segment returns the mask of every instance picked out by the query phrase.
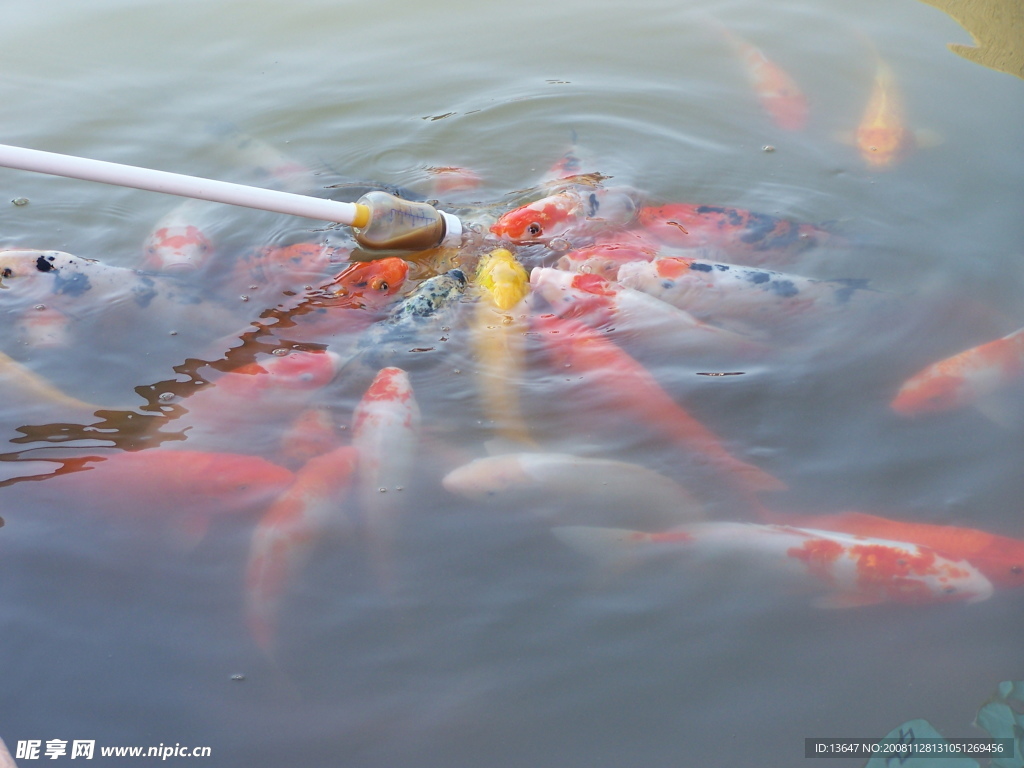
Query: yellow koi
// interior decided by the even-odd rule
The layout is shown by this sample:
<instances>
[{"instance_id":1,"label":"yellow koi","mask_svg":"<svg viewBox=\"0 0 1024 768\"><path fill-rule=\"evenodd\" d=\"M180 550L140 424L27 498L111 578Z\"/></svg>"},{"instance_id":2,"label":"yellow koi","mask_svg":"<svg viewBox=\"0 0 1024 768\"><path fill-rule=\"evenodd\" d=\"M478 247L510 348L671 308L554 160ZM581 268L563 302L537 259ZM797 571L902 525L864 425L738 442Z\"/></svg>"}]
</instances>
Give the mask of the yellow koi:
<instances>
[{"instance_id":1,"label":"yellow koi","mask_svg":"<svg viewBox=\"0 0 1024 768\"><path fill-rule=\"evenodd\" d=\"M477 382L482 408L488 420L493 421L496 437L503 441L519 445L534 446L521 412L519 397L519 385L524 364L526 327L522 316L514 311L530 290L528 273L509 250L500 247L481 258L477 270L475 281L480 297L476 306L474 327L471 336L477 367Z\"/></svg>"}]
</instances>

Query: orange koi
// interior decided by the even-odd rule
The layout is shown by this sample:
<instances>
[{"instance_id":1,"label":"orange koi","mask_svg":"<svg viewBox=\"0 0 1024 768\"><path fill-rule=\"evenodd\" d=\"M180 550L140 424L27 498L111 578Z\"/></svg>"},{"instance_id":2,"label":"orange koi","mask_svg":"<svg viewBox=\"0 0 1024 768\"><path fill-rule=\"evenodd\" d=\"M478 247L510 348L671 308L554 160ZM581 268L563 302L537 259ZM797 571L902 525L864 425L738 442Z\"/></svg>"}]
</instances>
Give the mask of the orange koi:
<instances>
[{"instance_id":1,"label":"orange koi","mask_svg":"<svg viewBox=\"0 0 1024 768\"><path fill-rule=\"evenodd\" d=\"M245 601L247 622L252 636L258 647L269 654L274 644L277 620L282 601L292 580L307 562L315 542L333 528L345 529L348 521L342 509L357 463L357 450L350 446L344 446L309 460L295 475L295 482L271 506L256 526L252 536L245 578Z\"/></svg>"},{"instance_id":2,"label":"orange koi","mask_svg":"<svg viewBox=\"0 0 1024 768\"><path fill-rule=\"evenodd\" d=\"M730 260L757 265L768 263L787 263L811 248L827 243L833 236L827 231L814 226L743 209L697 204L677 203L654 207L642 207L638 214L638 222L651 235L663 243L676 247L726 252Z\"/></svg>"},{"instance_id":3,"label":"orange koi","mask_svg":"<svg viewBox=\"0 0 1024 768\"><path fill-rule=\"evenodd\" d=\"M801 131L806 125L808 114L808 106L806 97L793 78L781 67L770 59L759 49L731 30L722 26L723 33L742 61L756 96L762 107L780 128L791 131Z\"/></svg>"},{"instance_id":4,"label":"orange koi","mask_svg":"<svg viewBox=\"0 0 1024 768\"><path fill-rule=\"evenodd\" d=\"M327 453L336 446L338 439L337 429L329 412L323 408L308 408L299 413L282 436L280 453L284 463L288 466L301 466L314 457Z\"/></svg>"},{"instance_id":5,"label":"orange koi","mask_svg":"<svg viewBox=\"0 0 1024 768\"><path fill-rule=\"evenodd\" d=\"M979 405L982 398L1021 379L1024 374L1024 327L1006 336L969 349L930 365L909 378L901 387L891 404L892 409L901 414L908 415L949 410L973 404Z\"/></svg>"},{"instance_id":6,"label":"orange koi","mask_svg":"<svg viewBox=\"0 0 1024 768\"><path fill-rule=\"evenodd\" d=\"M739 460L729 453L718 436L674 402L645 368L611 341L578 321L548 314L531 317L532 326L556 368L560 370L570 369L588 378L591 386L600 392L614 409L623 411L639 418L651 428L691 452L701 456L728 476L741 488L751 491L782 490L785 485L763 470Z\"/></svg>"},{"instance_id":7,"label":"orange koi","mask_svg":"<svg viewBox=\"0 0 1024 768\"><path fill-rule=\"evenodd\" d=\"M274 296L288 290L295 291L301 290L303 286L320 285L326 276L348 263L349 250L316 243L298 243L283 247L265 247L242 255L235 265L229 282L233 287L247 293L257 290L268 291Z\"/></svg>"},{"instance_id":8,"label":"orange koi","mask_svg":"<svg viewBox=\"0 0 1024 768\"><path fill-rule=\"evenodd\" d=\"M587 237L604 230L624 227L636 219L637 203L633 191L624 189L602 189L579 186L567 189L505 213L491 227L490 231L499 238L516 244L549 243L557 239Z\"/></svg>"},{"instance_id":9,"label":"orange koi","mask_svg":"<svg viewBox=\"0 0 1024 768\"><path fill-rule=\"evenodd\" d=\"M87 457L84 461L96 463L80 471L55 474L45 481L46 486L102 506L105 511L122 514L184 515L194 517L250 511L270 501L291 484L294 475L289 470L256 456L238 454L156 448L132 452L123 452L107 456Z\"/></svg>"},{"instance_id":10,"label":"orange koi","mask_svg":"<svg viewBox=\"0 0 1024 768\"><path fill-rule=\"evenodd\" d=\"M855 133L855 144L866 163L873 168L880 169L887 168L910 153L917 145L917 136L906 127L903 106L891 69L879 58L872 91L867 107Z\"/></svg>"},{"instance_id":11,"label":"orange koi","mask_svg":"<svg viewBox=\"0 0 1024 768\"><path fill-rule=\"evenodd\" d=\"M659 551L681 553L700 563L743 559L744 569L762 579L766 572L793 577L806 586L831 593L816 603L821 607L852 607L888 602L910 604L983 601L992 596L993 584L976 568L964 560L952 560L927 547L911 543L791 526L722 522L695 523L659 533L579 526L570 526L552 529L557 537L574 548L591 553Z\"/></svg>"},{"instance_id":12,"label":"orange koi","mask_svg":"<svg viewBox=\"0 0 1024 768\"><path fill-rule=\"evenodd\" d=\"M908 542L931 549L950 559L968 561L999 588L1024 587L1024 540L1010 538L975 529L946 525L894 520L860 512L844 512L835 514L808 516L773 514L772 518L800 526L857 535Z\"/></svg>"}]
</instances>

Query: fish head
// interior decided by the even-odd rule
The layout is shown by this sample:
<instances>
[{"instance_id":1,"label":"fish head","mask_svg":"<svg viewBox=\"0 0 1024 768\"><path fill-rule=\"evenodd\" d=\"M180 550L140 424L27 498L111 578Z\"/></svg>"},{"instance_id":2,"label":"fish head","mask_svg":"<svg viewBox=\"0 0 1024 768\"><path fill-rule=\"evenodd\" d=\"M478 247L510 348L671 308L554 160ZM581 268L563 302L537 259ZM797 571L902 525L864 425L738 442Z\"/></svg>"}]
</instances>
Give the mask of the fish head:
<instances>
[{"instance_id":1,"label":"fish head","mask_svg":"<svg viewBox=\"0 0 1024 768\"><path fill-rule=\"evenodd\" d=\"M972 561L996 586L1005 588L1024 587L1024 541L1000 537L996 537L994 541L975 556Z\"/></svg>"},{"instance_id":2,"label":"fish head","mask_svg":"<svg viewBox=\"0 0 1024 768\"><path fill-rule=\"evenodd\" d=\"M438 196L473 190L479 187L482 182L481 176L471 169L455 166L444 166L440 167L430 167L426 169L431 179L431 193Z\"/></svg>"},{"instance_id":3,"label":"fish head","mask_svg":"<svg viewBox=\"0 0 1024 768\"><path fill-rule=\"evenodd\" d=\"M577 272L585 272L595 274L613 280L617 278L620 267L637 262L649 262L658 257L658 247L649 240L643 231L638 230L612 239L598 242L590 246L574 250L561 256L557 263L557 268Z\"/></svg>"},{"instance_id":4,"label":"fish head","mask_svg":"<svg viewBox=\"0 0 1024 768\"><path fill-rule=\"evenodd\" d=\"M548 243L553 239L566 235L582 218L582 208L579 195L569 190L517 208L504 214L491 227L491 232L498 237L516 244L539 243Z\"/></svg>"},{"instance_id":5,"label":"fish head","mask_svg":"<svg viewBox=\"0 0 1024 768\"><path fill-rule=\"evenodd\" d=\"M508 249L498 248L481 258L477 268L476 283L500 310L509 310L520 302L529 293L529 277L525 269Z\"/></svg>"},{"instance_id":6,"label":"fish head","mask_svg":"<svg viewBox=\"0 0 1024 768\"><path fill-rule=\"evenodd\" d=\"M856 134L856 143L861 156L868 165L874 168L883 168L891 165L905 155L912 143L912 135L900 126L872 126L861 127Z\"/></svg>"},{"instance_id":7,"label":"fish head","mask_svg":"<svg viewBox=\"0 0 1024 768\"><path fill-rule=\"evenodd\" d=\"M150 236L144 246L144 268L162 272L194 272L204 266L213 253L212 243L202 230L192 224L185 224L158 228Z\"/></svg>"},{"instance_id":8,"label":"fish head","mask_svg":"<svg viewBox=\"0 0 1024 768\"><path fill-rule=\"evenodd\" d=\"M374 309L385 305L403 286L409 271L409 263L398 257L388 257L365 262L354 262L333 278L329 284L324 287L324 293L331 298L343 301L347 304Z\"/></svg>"},{"instance_id":9,"label":"fish head","mask_svg":"<svg viewBox=\"0 0 1024 768\"><path fill-rule=\"evenodd\" d=\"M340 368L340 356L330 351L294 349L284 354L275 354L267 361L247 365L233 371L231 375L242 374L266 375L270 377L264 387L300 390L316 390L328 384L334 377Z\"/></svg>"}]
</instances>

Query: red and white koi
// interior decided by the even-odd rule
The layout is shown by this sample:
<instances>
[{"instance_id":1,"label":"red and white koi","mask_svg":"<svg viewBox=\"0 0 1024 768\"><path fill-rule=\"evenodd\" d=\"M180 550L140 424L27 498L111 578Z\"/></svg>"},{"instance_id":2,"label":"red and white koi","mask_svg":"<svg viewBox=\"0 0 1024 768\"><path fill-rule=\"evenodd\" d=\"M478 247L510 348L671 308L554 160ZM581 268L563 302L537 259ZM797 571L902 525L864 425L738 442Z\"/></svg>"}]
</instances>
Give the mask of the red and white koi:
<instances>
[{"instance_id":1,"label":"red and white koi","mask_svg":"<svg viewBox=\"0 0 1024 768\"><path fill-rule=\"evenodd\" d=\"M780 264L793 261L804 252L835 240L835 236L821 228L744 209L698 204L675 203L666 205L643 207L638 211L637 220L647 233L662 243L680 248L699 249L707 255L722 253L731 261L758 266L762 264Z\"/></svg>"},{"instance_id":2,"label":"red and white koi","mask_svg":"<svg viewBox=\"0 0 1024 768\"><path fill-rule=\"evenodd\" d=\"M273 504L258 523L252 536L245 578L245 599L247 623L253 639L262 650L269 653L274 645L277 621L282 602L292 581L308 560L313 547L321 537L333 531L344 532L351 522L344 510L344 503L357 465L358 451L350 446L343 446L311 459L295 473L295 481Z\"/></svg>"},{"instance_id":3,"label":"red and white koi","mask_svg":"<svg viewBox=\"0 0 1024 768\"><path fill-rule=\"evenodd\" d=\"M171 210L160 219L146 239L143 248L144 258L142 264L143 269L161 272L191 272L199 270L206 266L214 254L214 245L202 222L209 217L209 203L193 200L187 200Z\"/></svg>"},{"instance_id":4,"label":"red and white koi","mask_svg":"<svg viewBox=\"0 0 1024 768\"><path fill-rule=\"evenodd\" d=\"M635 192L624 188L605 189L578 185L505 213L491 227L491 232L499 238L515 244L550 243L554 240L568 240L590 237L600 232L625 227L635 220L638 207Z\"/></svg>"},{"instance_id":5,"label":"red and white koi","mask_svg":"<svg viewBox=\"0 0 1024 768\"><path fill-rule=\"evenodd\" d=\"M649 428L678 444L724 474L740 489L753 492L784 489L786 485L763 470L737 459L728 452L719 437L677 404L642 365L601 334L578 321L550 314L531 317L532 328L556 369L573 371L576 376L585 378L588 387L615 411L623 412L637 418Z\"/></svg>"},{"instance_id":6,"label":"red and white koi","mask_svg":"<svg viewBox=\"0 0 1024 768\"><path fill-rule=\"evenodd\" d=\"M725 522L709 522L684 526L658 534L610 528L566 527L552 529L559 539L578 550L599 554L654 551L677 553L701 564L717 562L742 562L744 572L761 581L770 573L797 579L802 585L828 593L816 603L822 607L852 607L887 602L910 604L983 601L991 597L994 588L988 578L966 560L952 560L927 547L911 543L797 527Z\"/></svg>"},{"instance_id":7,"label":"red and white koi","mask_svg":"<svg viewBox=\"0 0 1024 768\"><path fill-rule=\"evenodd\" d=\"M966 350L932 364L910 377L901 387L891 404L892 410L905 415L945 411L972 405L983 406L983 398L1024 379L1024 327L1006 336Z\"/></svg>"},{"instance_id":8,"label":"red and white koi","mask_svg":"<svg viewBox=\"0 0 1024 768\"><path fill-rule=\"evenodd\" d=\"M891 68L878 57L876 72L870 97L864 113L855 133L855 144L863 159L870 167L881 170L887 168L908 155L917 145L916 134L906 127L903 104Z\"/></svg>"},{"instance_id":9,"label":"red and white koi","mask_svg":"<svg viewBox=\"0 0 1024 768\"><path fill-rule=\"evenodd\" d=\"M776 328L794 318L848 306L854 293L863 286L863 281L822 281L758 268L734 265L683 257L664 257L648 262L635 262L623 265L617 272L619 284L640 291L693 314L697 318L742 332L750 332L767 326Z\"/></svg>"},{"instance_id":10,"label":"red and white koi","mask_svg":"<svg viewBox=\"0 0 1024 768\"><path fill-rule=\"evenodd\" d=\"M376 567L384 583L390 583L390 556L396 533L397 518L404 505L404 489L408 487L418 446L420 413L407 372L395 367L388 367L380 370L353 412L353 445L359 453L358 495L364 528Z\"/></svg>"},{"instance_id":11,"label":"red and white koi","mask_svg":"<svg viewBox=\"0 0 1024 768\"><path fill-rule=\"evenodd\" d=\"M980 530L950 525L894 520L867 513L848 511L840 513L808 516L771 513L769 518L774 522L781 522L807 528L841 532L846 534L907 542L932 549L950 559L968 561L991 581L995 587L1005 588L1024 587L1024 540L1001 536Z\"/></svg>"}]
</instances>

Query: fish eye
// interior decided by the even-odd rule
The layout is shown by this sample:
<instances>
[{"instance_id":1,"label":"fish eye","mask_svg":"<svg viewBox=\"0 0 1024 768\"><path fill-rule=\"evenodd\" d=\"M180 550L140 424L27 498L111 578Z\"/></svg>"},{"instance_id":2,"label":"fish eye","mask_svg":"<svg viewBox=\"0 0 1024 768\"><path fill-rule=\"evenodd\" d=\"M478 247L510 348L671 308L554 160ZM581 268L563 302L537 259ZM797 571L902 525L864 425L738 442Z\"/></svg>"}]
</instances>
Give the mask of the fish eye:
<instances>
[{"instance_id":1,"label":"fish eye","mask_svg":"<svg viewBox=\"0 0 1024 768\"><path fill-rule=\"evenodd\" d=\"M387 281L382 278L377 277L372 279L369 284L373 290L386 291L389 289L389 285Z\"/></svg>"},{"instance_id":2,"label":"fish eye","mask_svg":"<svg viewBox=\"0 0 1024 768\"><path fill-rule=\"evenodd\" d=\"M532 236L536 236L541 234L543 230L539 223L533 222L528 225L527 229L527 233Z\"/></svg>"},{"instance_id":3,"label":"fish eye","mask_svg":"<svg viewBox=\"0 0 1024 768\"><path fill-rule=\"evenodd\" d=\"M8 278L12 277L13 273L13 270L8 267L3 269L2 273L2 277L4 278Z\"/></svg>"}]
</instances>

